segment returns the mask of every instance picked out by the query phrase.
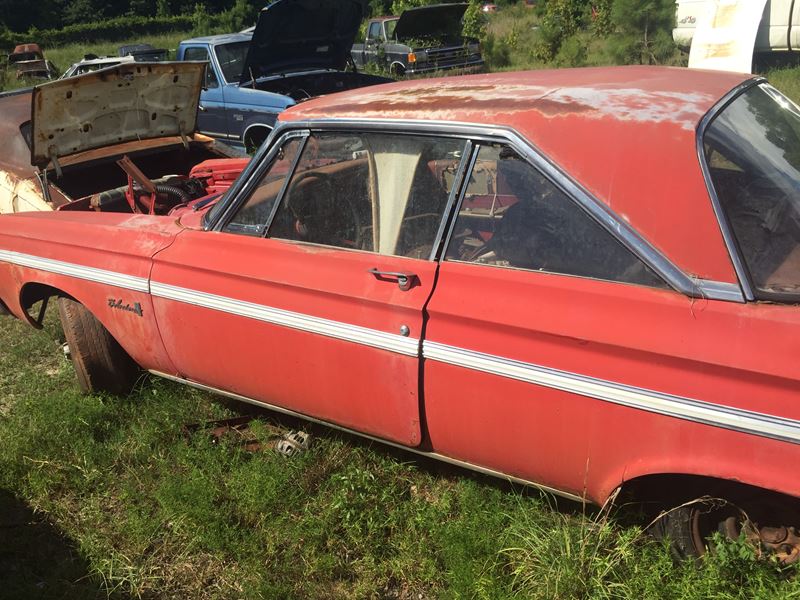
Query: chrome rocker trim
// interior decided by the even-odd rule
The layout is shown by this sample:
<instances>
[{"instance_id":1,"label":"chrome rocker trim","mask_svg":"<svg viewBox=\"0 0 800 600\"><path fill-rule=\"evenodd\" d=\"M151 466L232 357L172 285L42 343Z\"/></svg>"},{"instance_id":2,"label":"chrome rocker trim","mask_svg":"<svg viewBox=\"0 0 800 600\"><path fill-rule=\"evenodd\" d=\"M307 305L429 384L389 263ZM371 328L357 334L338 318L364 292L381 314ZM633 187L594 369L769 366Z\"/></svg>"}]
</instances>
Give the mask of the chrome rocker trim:
<instances>
[{"instance_id":1,"label":"chrome rocker trim","mask_svg":"<svg viewBox=\"0 0 800 600\"><path fill-rule=\"evenodd\" d=\"M584 504L588 503L587 499L583 497L528 480L510 475L434 452L426 451L404 445L348 428L289 409L254 399L197 382L150 369L152 375L235 400L240 401L319 424L399 449L413 453L420 456L431 458L457 466L511 482L531 487Z\"/></svg>"}]
</instances>

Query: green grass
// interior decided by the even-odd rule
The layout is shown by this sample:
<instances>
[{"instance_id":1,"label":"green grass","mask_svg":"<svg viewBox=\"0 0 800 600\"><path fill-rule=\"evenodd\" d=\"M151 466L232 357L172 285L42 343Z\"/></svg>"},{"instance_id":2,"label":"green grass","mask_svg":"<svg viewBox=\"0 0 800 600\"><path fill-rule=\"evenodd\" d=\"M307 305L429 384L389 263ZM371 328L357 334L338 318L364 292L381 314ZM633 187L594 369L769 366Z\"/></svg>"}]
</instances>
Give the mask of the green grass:
<instances>
[{"instance_id":1,"label":"green grass","mask_svg":"<svg viewBox=\"0 0 800 600\"><path fill-rule=\"evenodd\" d=\"M70 366L60 353L61 333L52 313L38 333L12 318L0 318L0 578L3 598L234 598L751 598L800 597L800 583L771 564L755 561L747 547L733 542L703 563L674 565L666 550L641 533L602 514L499 482L432 463L321 427L305 428L316 435L310 452L288 460L269 449L247 453L234 438L215 443L203 430L187 435L182 426L253 411L249 406L226 403L210 395L156 379L143 380L128 399L78 393ZM300 423L261 412L251 432L265 443Z\"/></svg>"}]
</instances>

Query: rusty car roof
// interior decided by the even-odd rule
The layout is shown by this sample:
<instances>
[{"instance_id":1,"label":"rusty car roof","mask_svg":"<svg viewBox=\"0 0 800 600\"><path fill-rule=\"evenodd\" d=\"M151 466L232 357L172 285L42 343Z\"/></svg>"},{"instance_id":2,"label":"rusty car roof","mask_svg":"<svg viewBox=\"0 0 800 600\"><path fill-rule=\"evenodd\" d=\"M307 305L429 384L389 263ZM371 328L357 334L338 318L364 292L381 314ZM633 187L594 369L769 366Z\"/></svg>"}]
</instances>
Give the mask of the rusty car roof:
<instances>
[{"instance_id":1,"label":"rusty car roof","mask_svg":"<svg viewBox=\"0 0 800 600\"><path fill-rule=\"evenodd\" d=\"M313 99L294 106L279 116L281 121L325 119L386 119L481 124L512 128L525 137L566 172L631 225L686 272L700 278L733 283L737 280L709 197L696 151L696 130L700 121L729 91L753 76L679 68L635 66L511 72L397 82Z\"/></svg>"}]
</instances>

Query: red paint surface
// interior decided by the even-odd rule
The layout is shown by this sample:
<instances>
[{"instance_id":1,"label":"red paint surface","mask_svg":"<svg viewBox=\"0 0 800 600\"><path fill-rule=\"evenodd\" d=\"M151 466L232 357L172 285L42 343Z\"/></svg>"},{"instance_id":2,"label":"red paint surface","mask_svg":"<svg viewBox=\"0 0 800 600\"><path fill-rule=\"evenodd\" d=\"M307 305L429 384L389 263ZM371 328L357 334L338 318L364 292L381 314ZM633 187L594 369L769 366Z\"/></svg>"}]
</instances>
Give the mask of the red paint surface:
<instances>
[{"instance_id":1,"label":"red paint surface","mask_svg":"<svg viewBox=\"0 0 800 600\"><path fill-rule=\"evenodd\" d=\"M190 379L288 408L415 447L420 442L418 359L302 331L156 297L154 302L165 343L180 373ZM422 307L432 289L436 263L221 233L185 231L172 246L157 256L152 275L155 281L398 335L402 324L410 327L410 337L419 338L422 327ZM379 281L367 271L371 268L416 273L420 284L405 293L392 281Z\"/></svg>"},{"instance_id":2,"label":"red paint surface","mask_svg":"<svg viewBox=\"0 0 800 600\"><path fill-rule=\"evenodd\" d=\"M800 420L800 313L795 306L748 305L711 301L693 301L669 291L569 277L466 264L444 263L429 307L428 340L529 363L703 401ZM788 473L800 455L800 446L658 415L523 382L426 360L424 368L424 390L427 424L435 451L565 490L601 502L621 481L650 473L686 473L731 478L800 495L800 485Z\"/></svg>"}]
</instances>

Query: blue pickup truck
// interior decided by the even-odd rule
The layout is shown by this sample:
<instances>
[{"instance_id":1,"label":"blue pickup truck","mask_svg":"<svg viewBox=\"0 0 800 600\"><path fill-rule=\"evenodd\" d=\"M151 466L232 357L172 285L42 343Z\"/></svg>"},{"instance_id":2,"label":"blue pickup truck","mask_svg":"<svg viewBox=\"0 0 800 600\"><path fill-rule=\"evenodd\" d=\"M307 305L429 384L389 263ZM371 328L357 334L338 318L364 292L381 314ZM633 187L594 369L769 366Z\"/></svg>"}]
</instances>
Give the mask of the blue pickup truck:
<instances>
[{"instance_id":1,"label":"blue pickup truck","mask_svg":"<svg viewBox=\"0 0 800 600\"><path fill-rule=\"evenodd\" d=\"M266 138L274 125L277 115L286 108L311 97L387 82L386 78L345 69L351 62L350 50L362 19L362 4L356 0L278 0L262 10L254 31L195 38L181 42L177 50L177 60L208 62L204 89L201 94L197 124L200 132L234 145L252 149L258 147Z\"/></svg>"}]
</instances>

